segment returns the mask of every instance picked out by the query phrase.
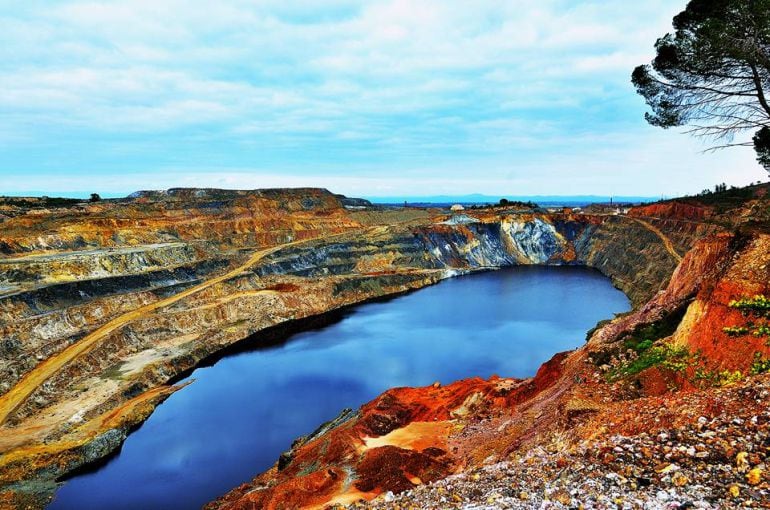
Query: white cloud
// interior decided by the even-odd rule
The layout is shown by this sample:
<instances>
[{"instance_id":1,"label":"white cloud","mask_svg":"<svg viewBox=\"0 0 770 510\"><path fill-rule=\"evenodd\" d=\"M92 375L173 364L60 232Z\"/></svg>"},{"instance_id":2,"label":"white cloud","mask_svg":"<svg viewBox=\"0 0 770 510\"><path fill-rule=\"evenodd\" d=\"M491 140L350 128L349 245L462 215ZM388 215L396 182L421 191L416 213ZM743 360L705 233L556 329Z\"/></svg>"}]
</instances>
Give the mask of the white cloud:
<instances>
[{"instance_id":1,"label":"white cloud","mask_svg":"<svg viewBox=\"0 0 770 510\"><path fill-rule=\"evenodd\" d=\"M302 8L288 9L277 2L250 2L235 0L214 3L173 0L131 0L119 2L65 2L53 9L43 5L28 10L25 16L4 15L3 22L13 26L5 41L19 66L5 66L0 79L7 89L6 101L23 107L87 109L100 98L119 104L127 117L106 116L121 126L145 116L130 114L131 107L165 109L168 94L206 103L221 102L224 93L230 107L243 113L264 114L266 108L291 108L291 104L264 104L261 87L271 86L279 97L294 96L293 105L342 103L346 114L380 112L385 101L389 111L418 111L444 104L444 96L471 89L489 89L489 94L499 94L498 103L514 104L521 100L536 100L536 87L523 91L514 87L508 95L495 78L495 73L515 74L531 83L580 71L616 71L638 60L638 48L629 53L623 29L636 23L633 6L615 19L594 19L597 2L588 2L589 6L564 10L564 2L550 1L509 4L485 1L476 3L395 0L366 2L354 18L333 19L313 25L289 23L281 18L314 11L321 21L328 7L322 2L301 3ZM610 53L580 52L579 47L601 44L615 49ZM331 94L330 85L344 82L353 95ZM27 54L39 57L43 46L49 58L26 59ZM338 2L332 7L353 9L353 3ZM105 121L104 111L96 109L92 115ZM42 29L43 36L37 40L31 35ZM148 118L146 127L156 128Z\"/></svg>"},{"instance_id":2,"label":"white cloud","mask_svg":"<svg viewBox=\"0 0 770 510\"><path fill-rule=\"evenodd\" d=\"M666 141L681 150L664 152L641 142L643 104L632 92L628 77L633 66L651 58L653 41L669 27L671 18L681 7L667 0L641 2L548 0L505 2L494 0L318 0L295 2L276 0L179 0L61 1L6 5L0 16L0 111L5 121L0 133L0 174L21 167L61 169L61 153L79 155L68 161L74 180L94 167L106 167L111 152L147 154L134 162L135 170L163 169L170 158L189 166L189 173L206 173L204 162L223 158L222 168L257 168L270 175L292 171L300 162L315 161L326 177L356 181L352 174L370 173L394 164L393 172L434 172L433 183L454 171L453 186L471 185L457 177L453 164L486 168L475 179L508 167L500 179L508 180L513 173L535 187L527 173L554 174L549 165L570 166L554 157L554 151L585 169L593 157L598 168L646 157L651 181L670 175L670 158L681 166L700 160L694 143L670 132L642 138ZM740 176L757 171L749 156L728 160ZM166 153L144 150L163 135ZM98 140L90 152L101 151L98 161L81 148L90 140ZM491 178L477 187L497 187ZM386 177L405 186L412 181ZM183 140L201 140L192 148ZM565 182L549 178L548 186ZM626 175L627 184L640 177ZM310 171L298 175L309 180ZM595 150L602 143L608 151Z\"/></svg>"}]
</instances>

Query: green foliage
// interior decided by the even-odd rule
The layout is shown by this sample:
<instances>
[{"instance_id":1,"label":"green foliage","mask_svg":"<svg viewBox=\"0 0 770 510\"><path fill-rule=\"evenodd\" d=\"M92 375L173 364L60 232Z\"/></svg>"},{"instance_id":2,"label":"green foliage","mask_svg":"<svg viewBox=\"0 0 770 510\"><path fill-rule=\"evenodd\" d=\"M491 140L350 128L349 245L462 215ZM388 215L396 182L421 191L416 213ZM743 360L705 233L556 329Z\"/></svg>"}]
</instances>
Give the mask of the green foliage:
<instances>
[{"instance_id":1,"label":"green foliage","mask_svg":"<svg viewBox=\"0 0 770 510\"><path fill-rule=\"evenodd\" d=\"M22 208L27 208L31 209L45 207L67 207L84 202L83 200L57 197L50 197L44 196L37 199L33 199L10 197L4 197L0 198L1 201L10 205Z\"/></svg>"},{"instance_id":2,"label":"green foliage","mask_svg":"<svg viewBox=\"0 0 770 510\"><path fill-rule=\"evenodd\" d=\"M501 198L497 204L477 205L472 205L468 208L472 210L480 209L504 207L509 207L523 209L536 209L540 207L537 203L530 201L525 202L505 199L507 198Z\"/></svg>"},{"instance_id":3,"label":"green foliage","mask_svg":"<svg viewBox=\"0 0 770 510\"><path fill-rule=\"evenodd\" d=\"M636 327L630 334L626 335L623 339L625 349L631 349L637 352L640 352L652 346L655 341L669 336L673 334L681 321L686 309L684 307L655 322Z\"/></svg>"},{"instance_id":4,"label":"green foliage","mask_svg":"<svg viewBox=\"0 0 770 510\"><path fill-rule=\"evenodd\" d=\"M662 367L669 370L677 372L682 372L690 366L692 359L688 347L674 347L667 344L664 344L661 348L665 357L662 361Z\"/></svg>"},{"instance_id":5,"label":"green foliage","mask_svg":"<svg viewBox=\"0 0 770 510\"><path fill-rule=\"evenodd\" d=\"M713 191L709 189L705 189L697 196L701 196L705 197L716 194L720 194L726 192L728 189L726 183L721 183L723 184L718 184L714 186L714 190ZM738 189L733 186L732 189Z\"/></svg>"},{"instance_id":6,"label":"green foliage","mask_svg":"<svg viewBox=\"0 0 770 510\"><path fill-rule=\"evenodd\" d=\"M665 369L677 372L683 371L689 366L692 357L687 347L679 347L664 343L664 344L651 346L643 350L637 358L617 368L610 373L612 379L632 376L654 366L659 366Z\"/></svg>"},{"instance_id":7,"label":"green foliage","mask_svg":"<svg viewBox=\"0 0 770 510\"><path fill-rule=\"evenodd\" d=\"M73 199L54 197L45 197L45 207L65 207L73 205L83 201L79 199Z\"/></svg>"},{"instance_id":8,"label":"green foliage","mask_svg":"<svg viewBox=\"0 0 770 510\"><path fill-rule=\"evenodd\" d=\"M622 338L624 349L634 351L637 355L636 359L610 371L608 375L611 380L635 375L652 366L660 365L665 368L675 371L680 371L686 368L689 355L687 348L675 348L665 344L655 346L655 342L674 333L687 309L684 307L655 322L639 326ZM600 358L600 364L606 361Z\"/></svg>"},{"instance_id":9,"label":"green foliage","mask_svg":"<svg viewBox=\"0 0 770 510\"><path fill-rule=\"evenodd\" d=\"M742 372L738 370L733 371L727 370L718 371L716 370L708 370L701 363L694 371L693 378L693 382L698 384L701 387L726 386L741 381L744 376Z\"/></svg>"},{"instance_id":10,"label":"green foliage","mask_svg":"<svg viewBox=\"0 0 770 510\"><path fill-rule=\"evenodd\" d=\"M738 300L732 300L729 304L730 308L735 308L739 310L745 315L754 314L763 317L770 318L770 299L762 295L757 295L751 298L742 298Z\"/></svg>"},{"instance_id":11,"label":"green foliage","mask_svg":"<svg viewBox=\"0 0 770 510\"><path fill-rule=\"evenodd\" d=\"M754 147L757 154L757 160L764 168L770 172L770 127L765 126L756 133L753 138Z\"/></svg>"},{"instance_id":12,"label":"green foliage","mask_svg":"<svg viewBox=\"0 0 770 510\"><path fill-rule=\"evenodd\" d=\"M720 386L724 386L740 382L743 378L742 372L738 370L734 371L725 370L717 373L716 385Z\"/></svg>"},{"instance_id":13,"label":"green foliage","mask_svg":"<svg viewBox=\"0 0 770 510\"><path fill-rule=\"evenodd\" d=\"M735 337L747 335L749 331L748 327L742 326L733 326L729 327L725 327L721 330L729 336Z\"/></svg>"},{"instance_id":14,"label":"green foliage","mask_svg":"<svg viewBox=\"0 0 770 510\"><path fill-rule=\"evenodd\" d=\"M632 82L638 93L644 97L652 112L644 115L650 124L664 128L686 125L694 126L690 132L694 135L726 140L728 145L752 145L751 142L733 143L734 135L747 131L755 131L754 146L760 162L770 171L770 63L770 0L690 0L686 7L673 21L675 32L667 34L655 42L656 56L650 65L639 66L632 72Z\"/></svg>"},{"instance_id":15,"label":"green foliage","mask_svg":"<svg viewBox=\"0 0 770 510\"><path fill-rule=\"evenodd\" d=\"M742 206L749 200L756 198L766 187L759 184L744 187L736 188L731 187L722 192L716 193L711 189L706 189L696 195L692 195L678 198L677 201L697 205L707 205L713 207L719 215Z\"/></svg>"},{"instance_id":16,"label":"green foliage","mask_svg":"<svg viewBox=\"0 0 770 510\"><path fill-rule=\"evenodd\" d=\"M636 375L649 368L656 366L669 371L683 374L688 373L688 369L693 369L688 379L702 387L725 386L742 380L744 376L740 370L733 371L727 370L717 371L707 370L699 353L691 353L687 347L664 343L648 347L641 352L637 358L611 371L609 375L609 380L615 380ZM767 361L768 369L770 371L770 361Z\"/></svg>"},{"instance_id":17,"label":"green foliage","mask_svg":"<svg viewBox=\"0 0 770 510\"><path fill-rule=\"evenodd\" d=\"M750 373L753 375L756 375L765 373L770 372L770 359L762 358L761 354L758 351L755 355L754 360L750 369Z\"/></svg>"},{"instance_id":18,"label":"green foliage","mask_svg":"<svg viewBox=\"0 0 770 510\"><path fill-rule=\"evenodd\" d=\"M750 298L742 298L738 300L732 300L729 304L730 307L740 310L743 316L752 319L743 326L724 327L722 331L731 336L742 336L750 334L756 337L770 336L770 325L763 320L770 318L770 299L761 294ZM760 321L755 324L754 320Z\"/></svg>"},{"instance_id":19,"label":"green foliage","mask_svg":"<svg viewBox=\"0 0 770 510\"><path fill-rule=\"evenodd\" d=\"M101 200L101 199L100 195L96 193L91 193L89 201L92 202L97 202Z\"/></svg>"},{"instance_id":20,"label":"green foliage","mask_svg":"<svg viewBox=\"0 0 770 510\"><path fill-rule=\"evenodd\" d=\"M635 349L638 354L647 350L653 346L653 341L648 339L643 341L636 345Z\"/></svg>"},{"instance_id":21,"label":"green foliage","mask_svg":"<svg viewBox=\"0 0 770 510\"><path fill-rule=\"evenodd\" d=\"M505 198L501 198L496 206L503 207L512 207L533 209L538 208L538 204L531 201L524 202L522 201L512 201Z\"/></svg>"}]
</instances>

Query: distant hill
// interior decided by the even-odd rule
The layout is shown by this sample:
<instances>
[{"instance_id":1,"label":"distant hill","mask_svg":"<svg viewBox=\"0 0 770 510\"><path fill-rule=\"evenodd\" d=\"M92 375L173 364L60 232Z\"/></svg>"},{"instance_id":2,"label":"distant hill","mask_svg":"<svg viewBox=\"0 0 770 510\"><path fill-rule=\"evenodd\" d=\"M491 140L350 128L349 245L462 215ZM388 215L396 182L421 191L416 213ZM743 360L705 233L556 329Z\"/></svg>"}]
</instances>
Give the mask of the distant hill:
<instances>
[{"instance_id":1,"label":"distant hill","mask_svg":"<svg viewBox=\"0 0 770 510\"><path fill-rule=\"evenodd\" d=\"M403 205L405 201L412 206L425 205L446 206L458 203L465 205L488 204L498 203L501 198L505 198L511 201L526 202L534 202L543 207L564 205L573 206L583 206L594 203L608 203L612 197L614 203L631 203L635 204L659 201L661 197L630 196L576 195L504 195L496 196L480 194L468 194L464 195L441 195L373 197L365 196L358 200L358 205L366 205L365 201L369 200L374 204L384 204ZM63 192L56 194L60 197L66 197L70 199L88 199L90 194L85 192ZM49 192L30 191L26 193L12 193L10 195L28 197L41 197L45 195L53 195ZM124 198L126 194L104 192L100 194L102 199L109 199ZM354 200L346 197L348 201ZM351 201L349 205L355 205Z\"/></svg>"},{"instance_id":2,"label":"distant hill","mask_svg":"<svg viewBox=\"0 0 770 510\"><path fill-rule=\"evenodd\" d=\"M542 206L556 206L561 205L582 206L594 203L607 203L612 199L614 203L643 203L656 201L660 197L626 196L578 195L563 196L553 195L511 196L493 196L481 194L469 194L456 196L446 195L420 196L365 197L375 204L401 204L423 205L427 204L442 205L459 203L465 205L496 203L502 198L514 201L526 202L530 201Z\"/></svg>"}]
</instances>

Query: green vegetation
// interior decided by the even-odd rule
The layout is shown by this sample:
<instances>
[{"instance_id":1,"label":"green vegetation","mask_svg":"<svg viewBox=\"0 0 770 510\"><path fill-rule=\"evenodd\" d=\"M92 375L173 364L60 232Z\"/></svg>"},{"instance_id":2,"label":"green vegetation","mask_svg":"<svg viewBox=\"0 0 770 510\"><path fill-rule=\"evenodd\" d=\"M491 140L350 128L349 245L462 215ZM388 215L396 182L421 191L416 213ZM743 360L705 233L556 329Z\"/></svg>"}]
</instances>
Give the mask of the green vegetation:
<instances>
[{"instance_id":1,"label":"green vegetation","mask_svg":"<svg viewBox=\"0 0 770 510\"><path fill-rule=\"evenodd\" d=\"M502 197L497 204L477 205L472 205L468 208L473 210L477 209L496 208L502 207L524 209L535 209L540 208L538 204L531 201L524 202L520 201L513 201Z\"/></svg>"},{"instance_id":2,"label":"green vegetation","mask_svg":"<svg viewBox=\"0 0 770 510\"><path fill-rule=\"evenodd\" d=\"M623 353L632 351L641 357L644 352L647 356L645 361L639 362L643 364L652 360L657 353L650 352L657 341L674 334L686 311L686 307L681 307L665 317L655 322L638 326L634 330L619 338L623 343ZM607 349L592 353L592 362L598 366L611 363L612 357L620 354L625 355L612 349ZM621 373L613 369L608 375L612 379L632 374ZM588 332L587 340L595 330L609 322L609 320L600 322L595 329ZM634 374L646 368L637 366L633 369L640 368Z\"/></svg>"},{"instance_id":3,"label":"green vegetation","mask_svg":"<svg viewBox=\"0 0 770 510\"><path fill-rule=\"evenodd\" d=\"M642 350L636 359L620 366L610 372L610 379L616 379L636 375L649 368L656 366L676 372L682 372L690 366L692 357L687 347L674 346L668 343L664 343L659 345L652 345ZM638 344L642 346L645 342Z\"/></svg>"},{"instance_id":4,"label":"green vegetation","mask_svg":"<svg viewBox=\"0 0 770 510\"><path fill-rule=\"evenodd\" d=\"M723 183L715 185L715 186L713 191L709 189L705 189L697 195L700 197L709 197L715 195L720 195L725 194L728 190L727 184ZM730 186L730 191L738 190L737 186Z\"/></svg>"},{"instance_id":5,"label":"green vegetation","mask_svg":"<svg viewBox=\"0 0 770 510\"><path fill-rule=\"evenodd\" d=\"M647 338L643 336L641 337L634 335L624 338L624 346L626 350L632 350L638 354L643 352L649 349L654 343L657 338Z\"/></svg>"},{"instance_id":6,"label":"green vegetation","mask_svg":"<svg viewBox=\"0 0 770 510\"><path fill-rule=\"evenodd\" d=\"M770 188L767 183L757 182L744 187L737 187L731 186L723 191L717 191L706 189L699 194L683 196L676 199L677 202L693 204L694 205L705 205L713 208L717 214L722 214L745 205L747 201L760 197ZM731 227L731 223L725 223L724 226ZM722 185L717 185L714 189L720 189ZM665 203L669 200L663 200L658 203Z\"/></svg>"},{"instance_id":7,"label":"green vegetation","mask_svg":"<svg viewBox=\"0 0 770 510\"><path fill-rule=\"evenodd\" d=\"M0 202L5 204L23 208L34 209L32 208L67 207L83 202L83 199L76 199L56 197L50 197L44 196L39 198L7 197L1 197Z\"/></svg>"},{"instance_id":8,"label":"green vegetation","mask_svg":"<svg viewBox=\"0 0 770 510\"><path fill-rule=\"evenodd\" d=\"M649 345L649 340L638 344L639 353L638 357L610 371L608 379L611 381L634 376L649 368L656 366L669 371L682 374L692 383L700 387L726 386L743 380L744 374L739 370L708 370L704 364L700 353L691 353L686 346L676 346L666 343L655 345ZM770 370L770 360L765 360L763 365L754 364L759 368L752 367L752 373L763 373L755 371L761 369L765 371Z\"/></svg>"},{"instance_id":9,"label":"green vegetation","mask_svg":"<svg viewBox=\"0 0 770 510\"><path fill-rule=\"evenodd\" d=\"M764 320L770 319L770 299L761 294L750 298L742 298L737 300L733 300L729 303L729 307L738 309L745 318L750 319L745 325L724 327L723 332L732 337L744 336L750 334L756 337L770 336L770 324Z\"/></svg>"},{"instance_id":10,"label":"green vegetation","mask_svg":"<svg viewBox=\"0 0 770 510\"><path fill-rule=\"evenodd\" d=\"M658 340L669 336L673 334L683 318L686 308L678 310L658 321L635 328L633 332L623 338L624 346L626 350L631 349L638 353L652 346Z\"/></svg>"},{"instance_id":11,"label":"green vegetation","mask_svg":"<svg viewBox=\"0 0 770 510\"><path fill-rule=\"evenodd\" d=\"M770 169L770 128L766 126L757 131L752 140L757 154L757 161L766 169Z\"/></svg>"},{"instance_id":12,"label":"green vegetation","mask_svg":"<svg viewBox=\"0 0 770 510\"><path fill-rule=\"evenodd\" d=\"M765 373L770 372L770 359L766 359L762 357L760 353L756 352L755 355L754 360L750 369L750 373L753 375L756 375Z\"/></svg>"},{"instance_id":13,"label":"green vegetation","mask_svg":"<svg viewBox=\"0 0 770 510\"><path fill-rule=\"evenodd\" d=\"M729 336L734 337L743 336L749 333L748 327L742 326L732 326L728 327L725 327L721 330Z\"/></svg>"},{"instance_id":14,"label":"green vegetation","mask_svg":"<svg viewBox=\"0 0 770 510\"><path fill-rule=\"evenodd\" d=\"M702 387L725 386L741 381L744 378L742 372L738 370L734 371L725 370L721 371L709 371L702 367L698 367L695 371L694 376L694 380Z\"/></svg>"},{"instance_id":15,"label":"green vegetation","mask_svg":"<svg viewBox=\"0 0 770 510\"><path fill-rule=\"evenodd\" d=\"M762 295L757 295L751 298L743 298L738 300L734 300L729 303L730 307L738 309L745 315L752 314L752 313L761 317L770 318L770 299Z\"/></svg>"},{"instance_id":16,"label":"green vegetation","mask_svg":"<svg viewBox=\"0 0 770 510\"><path fill-rule=\"evenodd\" d=\"M674 33L665 35L655 43L656 56L650 65L639 66L633 72L631 81L653 111L644 116L651 125L664 128L691 125L690 134L722 141L714 149L732 146L753 146L760 164L770 172L770 99L767 95L770 87L770 0L689 0L686 9L673 18ZM753 140L736 142L735 136L747 132L755 132Z\"/></svg>"},{"instance_id":17,"label":"green vegetation","mask_svg":"<svg viewBox=\"0 0 770 510\"><path fill-rule=\"evenodd\" d=\"M520 201L511 201L505 198L501 198L497 205L501 207L512 207L531 208L529 209L537 208L539 205L531 201L524 202Z\"/></svg>"},{"instance_id":18,"label":"green vegetation","mask_svg":"<svg viewBox=\"0 0 770 510\"><path fill-rule=\"evenodd\" d=\"M632 377L652 367L656 367L676 373L685 373L690 382L701 387L726 386L742 380L745 375L740 371L720 370L707 370L699 352L691 353L687 347L681 347L660 341L672 334L681 321L684 311L679 311L656 322L637 327L634 331L623 338L623 345L626 351L634 351L622 357L619 364L616 360L607 375L608 382ZM723 331L730 336L737 337L751 334L757 337L770 335L770 324L766 321L770 316L770 299L762 295L751 296L730 301L729 306L740 311L746 317L752 319L744 325L724 327ZM758 352L750 369L752 375L770 372L770 359L764 359Z\"/></svg>"},{"instance_id":19,"label":"green vegetation","mask_svg":"<svg viewBox=\"0 0 770 510\"><path fill-rule=\"evenodd\" d=\"M719 378L717 384L721 386L729 385L734 383L739 382L743 379L743 374L738 370L732 371L727 370L719 372Z\"/></svg>"}]
</instances>

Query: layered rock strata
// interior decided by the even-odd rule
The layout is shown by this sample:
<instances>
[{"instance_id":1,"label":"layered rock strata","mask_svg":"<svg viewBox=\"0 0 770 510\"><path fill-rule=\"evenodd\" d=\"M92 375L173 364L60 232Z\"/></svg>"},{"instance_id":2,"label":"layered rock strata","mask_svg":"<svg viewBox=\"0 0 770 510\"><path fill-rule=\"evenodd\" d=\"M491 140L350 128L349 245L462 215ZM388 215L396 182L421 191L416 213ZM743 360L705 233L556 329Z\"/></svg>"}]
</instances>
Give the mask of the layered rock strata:
<instances>
[{"instance_id":1,"label":"layered rock strata","mask_svg":"<svg viewBox=\"0 0 770 510\"><path fill-rule=\"evenodd\" d=\"M739 252L726 233L714 241L707 237L724 229L724 225L688 217L636 215L590 215L533 211L482 210L453 215L441 210L377 209L315 189L242 192L185 189L137 193L129 199L43 210L33 206L4 205L0 243L0 500L10 505L42 506L49 497L59 477L108 453L176 387L167 384L209 356L266 328L381 296L409 291L464 272L521 264L581 264L599 269L627 293L639 311L596 332L588 347L567 359L586 359L593 346L617 344L621 331L696 303L704 289L668 277L707 265L699 255L684 255L698 239L728 246L714 249L714 267L732 267L725 260ZM458 420L476 416L476 402L494 401L493 409L516 409L517 404L543 398L549 388L575 389L566 382L585 375L560 359L533 381L479 381L426 391L426 406L406 404L412 410L391 424L376 429L358 422L366 419L368 409L328 433L351 427L362 441L364 435L373 440L426 420L424 413L444 425L424 430L417 424L403 435L454 438ZM446 441L414 458L415 448L402 448L401 437L360 451L364 464L353 467L366 473L403 461L421 472L408 483L438 478L469 464L468 458L444 457ZM721 320L726 312L712 306L714 287L709 286L698 315L685 315L686 321ZM724 273L725 283L743 277L740 287L723 285L724 294L760 289L754 272L743 276ZM394 472L393 487L363 484L354 495L371 497L382 491L407 488L401 476ZM741 245L751 260L767 246L761 235ZM291 460L271 484L296 483ZM321 473L309 486L337 487ZM385 447L389 461L365 453ZM693 343L692 337L678 332L677 342ZM502 434L496 441L522 442ZM330 501L342 493L329 489Z\"/></svg>"},{"instance_id":2,"label":"layered rock strata","mask_svg":"<svg viewBox=\"0 0 770 510\"><path fill-rule=\"evenodd\" d=\"M769 204L759 199L726 214L740 219L727 230L691 220L692 209L666 205L666 217L653 217L636 210L631 218L655 234L678 264L665 287L632 312L594 330L585 348L555 356L530 380L499 379L458 381L449 385L390 390L355 413L347 412L320 432L298 440L274 467L209 505L208 509L367 507L359 502L375 499L374 508L531 508L543 505L559 508L611 505L646 508L733 508L766 507L770 501L767 375L754 375L770 371L770 334L759 327L767 317L765 296L770 294L770 238L767 225L745 210L767 209ZM538 261L548 260L556 243L545 240L534 250L524 250ZM686 251L678 252L686 232L709 232ZM601 221L593 236L604 240L608 226L627 220ZM532 221L528 238L550 239L539 229ZM585 261L578 248L574 261ZM427 483L427 490L413 489Z\"/></svg>"}]
</instances>

